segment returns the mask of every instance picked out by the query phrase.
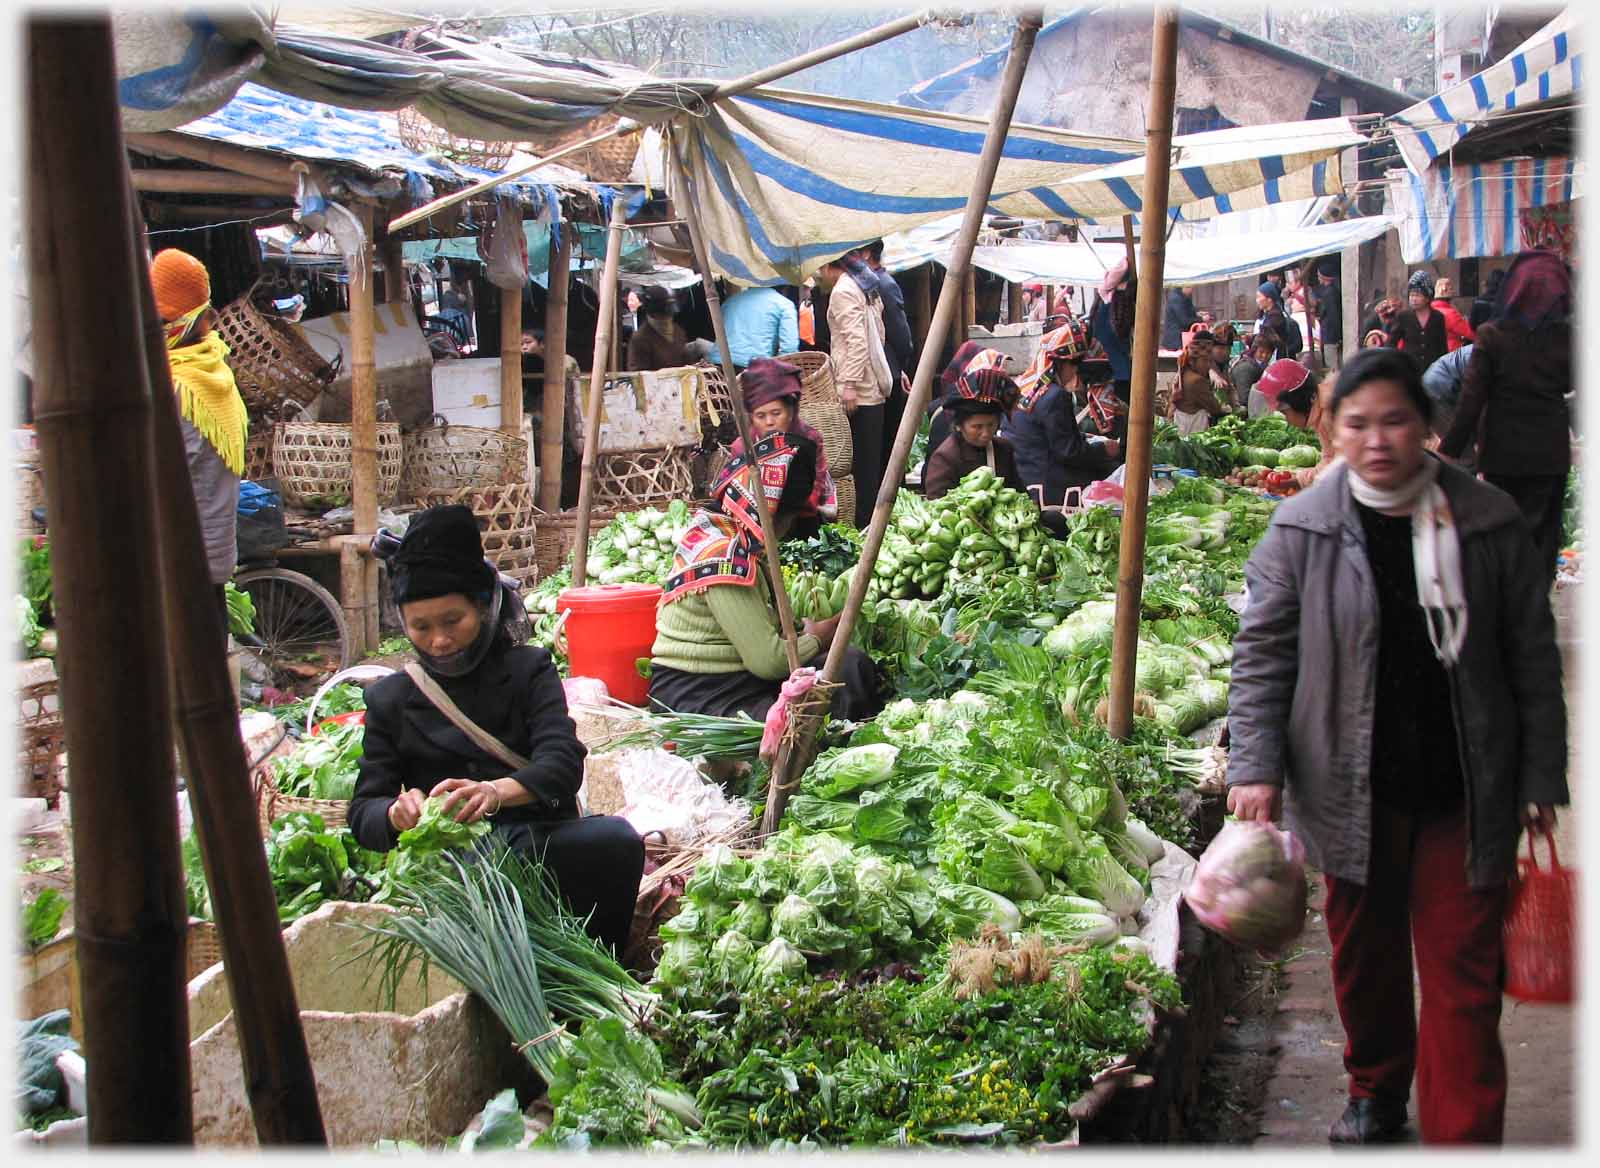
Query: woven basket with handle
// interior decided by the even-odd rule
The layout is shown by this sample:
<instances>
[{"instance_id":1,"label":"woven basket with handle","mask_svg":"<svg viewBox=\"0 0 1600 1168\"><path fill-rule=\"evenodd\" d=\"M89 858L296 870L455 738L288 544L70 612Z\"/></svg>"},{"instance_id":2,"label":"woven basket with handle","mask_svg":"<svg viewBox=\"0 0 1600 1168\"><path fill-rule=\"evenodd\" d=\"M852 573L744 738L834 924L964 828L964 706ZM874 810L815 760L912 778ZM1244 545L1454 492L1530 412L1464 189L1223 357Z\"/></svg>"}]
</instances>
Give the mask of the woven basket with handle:
<instances>
[{"instance_id":1,"label":"woven basket with handle","mask_svg":"<svg viewBox=\"0 0 1600 1168\"><path fill-rule=\"evenodd\" d=\"M527 441L496 429L450 424L436 417L436 424L421 428L403 436L402 494L407 498L417 498L425 492L457 490L470 487L519 482L527 476Z\"/></svg>"},{"instance_id":2,"label":"woven basket with handle","mask_svg":"<svg viewBox=\"0 0 1600 1168\"><path fill-rule=\"evenodd\" d=\"M273 821L294 812L311 812L321 817L329 831L346 826L347 801L314 799L288 795L279 790L274 783L270 766L263 766L256 769L254 784L254 794L258 812L258 821L264 840Z\"/></svg>"},{"instance_id":3,"label":"woven basket with handle","mask_svg":"<svg viewBox=\"0 0 1600 1168\"><path fill-rule=\"evenodd\" d=\"M853 476L848 475L841 477L835 475L835 484L838 506L837 523L850 528L855 528L856 502L856 490Z\"/></svg>"},{"instance_id":4,"label":"woven basket with handle","mask_svg":"<svg viewBox=\"0 0 1600 1168\"><path fill-rule=\"evenodd\" d=\"M536 488L525 482L487 483L447 490L421 491L416 500L420 508L457 504L468 506L478 519L485 555L499 570L527 585L537 576L538 527L534 502Z\"/></svg>"},{"instance_id":5,"label":"woven basket with handle","mask_svg":"<svg viewBox=\"0 0 1600 1168\"><path fill-rule=\"evenodd\" d=\"M296 508L335 508L351 502L353 437L350 423L279 422L274 425L272 467L285 503ZM377 423L378 467L378 500L383 506L393 502L398 492L403 464L403 445L398 423Z\"/></svg>"},{"instance_id":6,"label":"woven basket with handle","mask_svg":"<svg viewBox=\"0 0 1600 1168\"><path fill-rule=\"evenodd\" d=\"M619 135L559 160L558 164L581 172L595 182L618 183L628 181L641 141L640 132L634 131ZM586 139L602 133L616 125L620 118L608 115L588 121L563 134L528 142L527 147L535 154L546 157Z\"/></svg>"},{"instance_id":7,"label":"woven basket with handle","mask_svg":"<svg viewBox=\"0 0 1600 1168\"><path fill-rule=\"evenodd\" d=\"M218 312L215 327L229 348L227 363L251 415L276 415L287 401L307 406L337 377L338 367L321 356L313 347L290 328L271 319L254 307L249 291Z\"/></svg>"}]
</instances>

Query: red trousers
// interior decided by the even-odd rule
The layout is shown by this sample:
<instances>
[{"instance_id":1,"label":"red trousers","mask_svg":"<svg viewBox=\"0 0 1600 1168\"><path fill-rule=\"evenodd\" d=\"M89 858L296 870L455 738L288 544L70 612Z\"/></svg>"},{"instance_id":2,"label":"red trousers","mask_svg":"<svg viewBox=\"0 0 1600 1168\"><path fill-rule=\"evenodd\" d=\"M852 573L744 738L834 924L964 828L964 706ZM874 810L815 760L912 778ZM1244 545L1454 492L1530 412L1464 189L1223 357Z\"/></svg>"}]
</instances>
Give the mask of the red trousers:
<instances>
[{"instance_id":1,"label":"red trousers","mask_svg":"<svg viewBox=\"0 0 1600 1168\"><path fill-rule=\"evenodd\" d=\"M1336 1001L1347 1038L1344 1055L1351 1096L1406 1101L1415 1071L1418 1116L1423 1142L1431 1144L1499 1144L1502 1139L1506 1092L1505 1058L1499 1035L1504 888L1474 889L1467 883L1465 869L1467 830L1463 811L1430 822L1374 805L1369 880L1363 885L1327 877L1325 916L1332 942L1332 968ZM1420 1021L1414 1009L1413 953L1421 994Z\"/></svg>"}]
</instances>

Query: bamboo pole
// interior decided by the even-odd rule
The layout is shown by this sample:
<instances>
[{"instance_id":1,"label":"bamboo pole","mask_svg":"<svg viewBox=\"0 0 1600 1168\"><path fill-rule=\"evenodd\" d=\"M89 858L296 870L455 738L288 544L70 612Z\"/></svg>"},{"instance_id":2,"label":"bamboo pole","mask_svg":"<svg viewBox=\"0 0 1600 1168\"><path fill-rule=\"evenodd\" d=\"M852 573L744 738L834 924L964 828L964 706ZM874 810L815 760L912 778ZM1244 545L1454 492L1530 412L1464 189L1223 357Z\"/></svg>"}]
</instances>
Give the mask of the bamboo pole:
<instances>
[{"instance_id":1,"label":"bamboo pole","mask_svg":"<svg viewBox=\"0 0 1600 1168\"><path fill-rule=\"evenodd\" d=\"M962 290L963 294L962 309L963 328L958 340L963 342L969 338L971 330L976 324L976 282L975 269L969 266L962 277Z\"/></svg>"},{"instance_id":2,"label":"bamboo pole","mask_svg":"<svg viewBox=\"0 0 1600 1168\"><path fill-rule=\"evenodd\" d=\"M372 218L370 210L358 206L355 211L368 238L362 259L349 274L348 294L351 329L351 357L352 495L355 534L371 534L376 531L378 504L376 405L377 401L377 383L375 359L375 309L373 275Z\"/></svg>"},{"instance_id":3,"label":"bamboo pole","mask_svg":"<svg viewBox=\"0 0 1600 1168\"><path fill-rule=\"evenodd\" d=\"M754 457L755 443L748 412L731 359L731 350L705 238L699 216L697 193L688 169L680 170L686 196L683 210L712 323L724 376L729 387L733 413L746 457ZM769 579L791 674L802 665L798 652L798 641L793 610L783 581L779 542L770 505L763 489L756 490Z\"/></svg>"},{"instance_id":4,"label":"bamboo pole","mask_svg":"<svg viewBox=\"0 0 1600 1168\"><path fill-rule=\"evenodd\" d=\"M1137 276L1136 253L1136 246L1134 234L1133 219L1132 214L1125 214L1122 218L1128 277L1134 280ZM1148 224L1148 216L1143 220Z\"/></svg>"},{"instance_id":5,"label":"bamboo pole","mask_svg":"<svg viewBox=\"0 0 1600 1168\"><path fill-rule=\"evenodd\" d=\"M1143 224L1135 328L1124 485L1124 511L1121 534L1109 703L1108 730L1116 738L1126 738L1132 731L1134 686L1142 590L1157 354L1163 302L1165 239L1161 231L1147 229L1166 215L1171 162L1179 15L1174 7L1164 5L1155 9L1145 175L1141 206Z\"/></svg>"},{"instance_id":6,"label":"bamboo pole","mask_svg":"<svg viewBox=\"0 0 1600 1168\"><path fill-rule=\"evenodd\" d=\"M573 559L572 587L583 587L585 583L590 520L598 456L603 396L612 333L617 318L615 310L622 235L626 219L624 200L618 195L612 200L605 261L600 288L600 299L588 398L586 403L582 462Z\"/></svg>"},{"instance_id":7,"label":"bamboo pole","mask_svg":"<svg viewBox=\"0 0 1600 1168\"><path fill-rule=\"evenodd\" d=\"M381 237L377 245L377 251L384 274L384 302L391 304L408 302L409 295L404 266L403 241L386 235Z\"/></svg>"},{"instance_id":8,"label":"bamboo pole","mask_svg":"<svg viewBox=\"0 0 1600 1168\"><path fill-rule=\"evenodd\" d=\"M910 303L913 329L918 353L926 347L929 339L932 310L931 301L932 263L925 263L916 270L916 276L910 290Z\"/></svg>"},{"instance_id":9,"label":"bamboo pole","mask_svg":"<svg viewBox=\"0 0 1600 1168\"><path fill-rule=\"evenodd\" d=\"M563 462L566 397L566 344L571 250L576 226L569 221L560 232L560 243L552 242L545 324L543 401L541 431L539 507L552 515L560 510Z\"/></svg>"},{"instance_id":10,"label":"bamboo pole","mask_svg":"<svg viewBox=\"0 0 1600 1168\"><path fill-rule=\"evenodd\" d=\"M932 322L932 336L945 336L959 308L965 272L969 267L1034 42L1042 23L1041 9L1030 7L1021 11L1012 37L1001 85L961 227L957 236ZM922 420L941 355L931 344L923 349L866 535L859 564L853 575L848 597L822 672L825 680L836 680L855 627L907 465L910 449ZM775 831L794 781L810 762L809 753L801 752L784 759L785 769L774 768L774 782L763 819L763 832Z\"/></svg>"},{"instance_id":11,"label":"bamboo pole","mask_svg":"<svg viewBox=\"0 0 1600 1168\"><path fill-rule=\"evenodd\" d=\"M501 357L500 400L501 431L512 438L520 437L523 415L521 345L524 285L516 289L500 289L500 351ZM502 205L502 213L507 213Z\"/></svg>"},{"instance_id":12,"label":"bamboo pole","mask_svg":"<svg viewBox=\"0 0 1600 1168\"><path fill-rule=\"evenodd\" d=\"M127 146L142 153L183 158L276 183L286 183L294 187L297 179L290 162L229 144L189 136L173 131L154 133L130 133L125 136ZM320 173L313 170L314 175L320 179Z\"/></svg>"},{"instance_id":13,"label":"bamboo pole","mask_svg":"<svg viewBox=\"0 0 1600 1168\"><path fill-rule=\"evenodd\" d=\"M137 278L109 17L85 12L68 17L33 14L25 26L27 253L34 314L35 420L51 533L61 701L72 768L73 907L76 960L81 982L89 1141L93 1144L193 1143L186 998L186 910L174 801L173 751L151 460L152 402L143 378L138 313L126 294Z\"/></svg>"},{"instance_id":14,"label":"bamboo pole","mask_svg":"<svg viewBox=\"0 0 1600 1168\"><path fill-rule=\"evenodd\" d=\"M296 189L292 183L267 180L250 175L235 174L230 172L168 169L137 169L132 172L135 189L142 192L189 194L226 194L260 196L293 197Z\"/></svg>"},{"instance_id":15,"label":"bamboo pole","mask_svg":"<svg viewBox=\"0 0 1600 1168\"><path fill-rule=\"evenodd\" d=\"M714 102L738 95L835 58L877 44L918 28L932 19L931 12L924 10L910 16L900 18L847 39L741 77L718 87L709 95L708 102ZM504 182L519 178L538 169L621 135L641 130L641 123L622 117L612 128L553 153L535 162L501 173L431 202L392 221L388 230L398 231L458 203L477 196Z\"/></svg>"},{"instance_id":16,"label":"bamboo pole","mask_svg":"<svg viewBox=\"0 0 1600 1168\"><path fill-rule=\"evenodd\" d=\"M1008 282L1006 291L1007 317L1008 323L1016 323L1024 319L1024 311L1022 301L1022 285L1015 282Z\"/></svg>"},{"instance_id":17,"label":"bamboo pole","mask_svg":"<svg viewBox=\"0 0 1600 1168\"><path fill-rule=\"evenodd\" d=\"M144 382L155 404L153 465L157 486L161 581L176 718L194 821L216 919L246 1088L260 1145L326 1145L326 1141L310 1059L278 919L275 893L260 840L260 831L222 638L216 621L195 620L195 614L217 611L187 465L161 326L147 272L140 263L135 271L144 332ZM135 235L133 255L143 257Z\"/></svg>"}]
</instances>

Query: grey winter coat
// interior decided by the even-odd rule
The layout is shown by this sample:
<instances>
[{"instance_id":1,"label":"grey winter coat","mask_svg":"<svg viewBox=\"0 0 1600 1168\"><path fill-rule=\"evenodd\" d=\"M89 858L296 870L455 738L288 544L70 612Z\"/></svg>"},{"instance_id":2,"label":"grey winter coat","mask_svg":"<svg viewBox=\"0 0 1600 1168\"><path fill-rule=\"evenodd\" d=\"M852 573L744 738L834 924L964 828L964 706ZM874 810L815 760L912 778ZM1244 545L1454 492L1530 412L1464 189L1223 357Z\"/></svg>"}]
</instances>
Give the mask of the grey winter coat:
<instances>
[{"instance_id":1,"label":"grey winter coat","mask_svg":"<svg viewBox=\"0 0 1600 1168\"><path fill-rule=\"evenodd\" d=\"M1308 491L1281 504L1245 569L1249 600L1235 644L1231 676L1229 785L1286 783L1285 814L1316 868L1337 878L1365 884L1368 876L1372 811L1370 776L1379 633L1378 599L1360 519L1347 486L1348 468L1337 463ZM1468 881L1477 888L1502 884L1513 872L1522 805L1567 803L1565 703L1546 580L1518 506L1509 496L1446 464L1438 476L1459 528L1469 627L1459 663L1449 672L1468 811Z\"/></svg>"}]
</instances>

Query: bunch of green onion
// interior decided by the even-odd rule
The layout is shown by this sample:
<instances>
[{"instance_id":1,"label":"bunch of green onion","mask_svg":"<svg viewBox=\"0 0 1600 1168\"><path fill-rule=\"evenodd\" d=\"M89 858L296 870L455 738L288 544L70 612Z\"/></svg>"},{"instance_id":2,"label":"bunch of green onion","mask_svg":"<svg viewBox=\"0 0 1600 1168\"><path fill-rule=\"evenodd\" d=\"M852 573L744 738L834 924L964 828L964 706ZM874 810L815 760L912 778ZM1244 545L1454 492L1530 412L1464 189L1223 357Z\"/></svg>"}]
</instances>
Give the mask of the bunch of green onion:
<instances>
[{"instance_id":1,"label":"bunch of green onion","mask_svg":"<svg viewBox=\"0 0 1600 1168\"><path fill-rule=\"evenodd\" d=\"M659 746L670 748L681 757L714 760L752 760L758 756L765 725L742 713L735 717L664 711L643 714L641 726L613 737L605 743L604 750L645 748Z\"/></svg>"}]
</instances>

